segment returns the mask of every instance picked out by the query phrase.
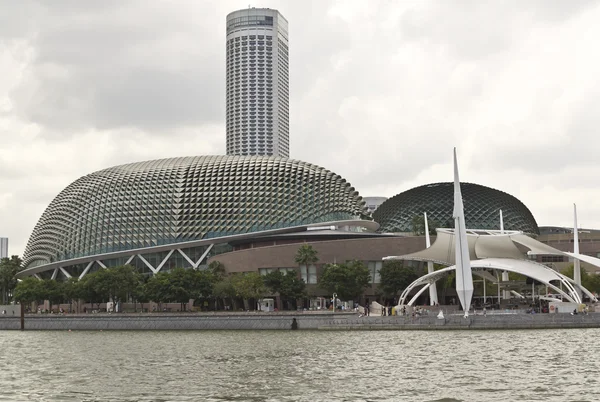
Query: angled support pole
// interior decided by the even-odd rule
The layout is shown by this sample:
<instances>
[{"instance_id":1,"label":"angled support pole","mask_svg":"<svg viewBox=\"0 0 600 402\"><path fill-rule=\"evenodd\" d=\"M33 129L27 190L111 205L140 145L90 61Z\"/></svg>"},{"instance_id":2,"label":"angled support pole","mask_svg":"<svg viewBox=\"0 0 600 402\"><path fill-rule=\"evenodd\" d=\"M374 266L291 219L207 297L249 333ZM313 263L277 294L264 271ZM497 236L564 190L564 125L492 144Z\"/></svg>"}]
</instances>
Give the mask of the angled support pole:
<instances>
[{"instance_id":1,"label":"angled support pole","mask_svg":"<svg viewBox=\"0 0 600 402\"><path fill-rule=\"evenodd\" d=\"M88 273L90 269L93 265L94 261L90 261L84 270L79 277L79 281L80 280Z\"/></svg>"},{"instance_id":2,"label":"angled support pole","mask_svg":"<svg viewBox=\"0 0 600 402\"><path fill-rule=\"evenodd\" d=\"M438 299L436 283L434 281L429 287L430 305L433 306L438 304ZM428 221L426 212L424 212L425 233L426 239L426 246L428 249L431 245L429 230ZM434 272L433 262L429 261L427 263L428 273Z\"/></svg>"}]
</instances>

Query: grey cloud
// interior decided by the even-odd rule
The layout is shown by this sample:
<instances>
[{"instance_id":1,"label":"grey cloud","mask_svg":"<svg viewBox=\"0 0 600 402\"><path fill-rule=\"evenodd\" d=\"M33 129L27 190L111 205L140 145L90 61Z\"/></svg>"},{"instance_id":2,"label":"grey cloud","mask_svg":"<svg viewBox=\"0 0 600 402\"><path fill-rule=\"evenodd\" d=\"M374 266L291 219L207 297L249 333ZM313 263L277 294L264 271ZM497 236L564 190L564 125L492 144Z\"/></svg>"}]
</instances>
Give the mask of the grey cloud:
<instances>
[{"instance_id":1,"label":"grey cloud","mask_svg":"<svg viewBox=\"0 0 600 402\"><path fill-rule=\"evenodd\" d=\"M571 67L547 70L546 65L559 64L540 44L563 51L574 39L583 32L598 36L598 28L571 23L599 11L596 2L511 1L503 3L481 1L437 2L339 2L314 0L301 2L275 1L268 6L279 9L290 21L291 103L291 157L321 165L345 177L363 195L391 196L422 183L451 180L451 147L459 146L462 179L504 190L522 199L545 223L558 223L560 210L577 196L588 216L600 216L588 176L600 174L595 162L600 142L596 140L598 94L594 92L593 74L573 76ZM16 87L8 94L0 92L4 115L0 115L0 133L4 144L23 157L15 166L0 158L4 189L0 191L2 234L11 236L11 252L21 252L34 224L49 201L76 177L113 165L162 157L224 152L224 117L225 15L248 4L239 2L132 2L30 1L0 3L0 41L27 43L35 58L23 61L25 70L0 79L0 88ZM597 63L593 50L578 40L577 62L593 71ZM332 8L361 6L346 19L331 13ZM521 85L535 73L542 78L533 85ZM533 99L512 109L522 98Z\"/></svg>"},{"instance_id":2,"label":"grey cloud","mask_svg":"<svg viewBox=\"0 0 600 402\"><path fill-rule=\"evenodd\" d=\"M525 8L531 10L536 16L551 22L564 21L569 19L600 4L599 0L577 0L573 1L551 0L535 0L526 2L522 2L517 0L513 0L520 6L525 6Z\"/></svg>"},{"instance_id":3,"label":"grey cloud","mask_svg":"<svg viewBox=\"0 0 600 402\"><path fill-rule=\"evenodd\" d=\"M600 117L597 112L597 106L600 101L600 91L596 91L574 103L569 104L565 125L562 131L558 126L555 132L548 132L542 131L547 127L538 128L535 121L519 126L504 126L490 127L487 133L482 132L477 144L478 149L484 149L488 138L492 138L493 149L488 150L474 155L472 160L475 164L497 168L501 167L519 169L541 175L555 175L560 172L565 172L575 166L589 169L598 167L598 155L600 155L600 142L597 138L600 125ZM537 141L523 143L512 136L509 140L501 141L505 134L518 132L523 139L534 134ZM539 125L545 117L551 114L551 109L539 114ZM569 186L570 179L560 183L564 186ZM550 179L555 182L561 178Z\"/></svg>"},{"instance_id":4,"label":"grey cloud","mask_svg":"<svg viewBox=\"0 0 600 402\"><path fill-rule=\"evenodd\" d=\"M28 37L36 53L35 61L29 66L21 83L11 94L15 111L21 118L50 128L64 136L89 128L104 129L132 126L151 132L166 128L220 122L224 115L223 66L213 62L219 59L224 61L222 42L213 41L214 34L203 23L190 32L178 31L195 22L189 15L182 27L173 27L171 23L143 25L129 9L108 7L85 9L68 2L59 4L67 7L60 12L55 10L46 17L50 21L43 21L37 33ZM150 16L140 19L151 22L158 17L150 12Z\"/></svg>"},{"instance_id":5,"label":"grey cloud","mask_svg":"<svg viewBox=\"0 0 600 402\"><path fill-rule=\"evenodd\" d=\"M580 1L542 0L524 1L516 0L503 2L471 0L460 0L451 2L427 2L415 3L400 19L398 24L404 39L419 42L423 45L434 45L448 48L459 58L469 60L484 59L510 50L512 46L526 40L529 31L535 27L532 21L548 21L552 23L562 23L599 3L595 1Z\"/></svg>"},{"instance_id":6,"label":"grey cloud","mask_svg":"<svg viewBox=\"0 0 600 402\"><path fill-rule=\"evenodd\" d=\"M355 28L346 25L342 22L327 15L328 6L332 5L330 1L313 1L309 2L282 2L280 10L290 22L290 46L293 50L290 55L291 71L290 87L294 98L302 97L322 74L330 69L332 56L348 49L351 45L351 41L348 35L349 31Z\"/></svg>"},{"instance_id":7,"label":"grey cloud","mask_svg":"<svg viewBox=\"0 0 600 402\"><path fill-rule=\"evenodd\" d=\"M89 128L95 128L103 130L121 127L135 127L159 133L166 129L181 126L219 122L224 114L223 105L223 96L216 96L220 88L219 77L212 77L208 74L200 76L194 71L181 71L177 72L150 70L141 68L131 71L116 72L110 75L73 75L67 79L46 80L35 92L47 95L30 97L26 102L26 106L19 110L23 118L50 128L61 134L66 135Z\"/></svg>"}]
</instances>

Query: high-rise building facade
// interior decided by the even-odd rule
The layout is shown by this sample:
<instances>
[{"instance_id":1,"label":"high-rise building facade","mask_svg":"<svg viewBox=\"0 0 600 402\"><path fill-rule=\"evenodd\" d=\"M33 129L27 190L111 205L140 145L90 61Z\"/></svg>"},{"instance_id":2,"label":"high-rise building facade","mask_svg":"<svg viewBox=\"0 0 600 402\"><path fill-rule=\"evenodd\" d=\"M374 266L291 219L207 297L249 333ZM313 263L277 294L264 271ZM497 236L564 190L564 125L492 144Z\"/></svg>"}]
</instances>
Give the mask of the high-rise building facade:
<instances>
[{"instance_id":1,"label":"high-rise building facade","mask_svg":"<svg viewBox=\"0 0 600 402\"><path fill-rule=\"evenodd\" d=\"M376 209L388 199L387 197L363 197L363 199L370 214L374 213Z\"/></svg>"},{"instance_id":2,"label":"high-rise building facade","mask_svg":"<svg viewBox=\"0 0 600 402\"><path fill-rule=\"evenodd\" d=\"M226 143L227 155L259 155L289 157L289 76L288 53L288 22L277 10L261 8L249 8L230 13L226 19Z\"/></svg>"},{"instance_id":3,"label":"high-rise building facade","mask_svg":"<svg viewBox=\"0 0 600 402\"><path fill-rule=\"evenodd\" d=\"M8 238L0 238L0 258L7 258L8 256Z\"/></svg>"}]
</instances>

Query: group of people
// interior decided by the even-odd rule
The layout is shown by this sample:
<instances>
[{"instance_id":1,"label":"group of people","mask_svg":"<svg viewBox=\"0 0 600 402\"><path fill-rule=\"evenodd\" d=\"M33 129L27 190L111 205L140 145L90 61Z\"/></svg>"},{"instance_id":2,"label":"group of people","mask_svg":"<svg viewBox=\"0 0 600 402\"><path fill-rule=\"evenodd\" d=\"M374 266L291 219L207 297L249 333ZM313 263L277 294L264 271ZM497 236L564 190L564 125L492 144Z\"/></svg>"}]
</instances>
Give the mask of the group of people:
<instances>
[{"instance_id":1,"label":"group of people","mask_svg":"<svg viewBox=\"0 0 600 402\"><path fill-rule=\"evenodd\" d=\"M368 316L370 315L370 310L369 305L367 302L362 309L364 310L361 312L360 311L360 307L357 302L355 306L355 311L358 311L359 313L359 317Z\"/></svg>"},{"instance_id":2,"label":"group of people","mask_svg":"<svg viewBox=\"0 0 600 402\"><path fill-rule=\"evenodd\" d=\"M62 308L59 308L59 309L55 311L54 309L43 309L40 307L38 307L37 310L37 314L58 314L60 315L67 314L67 311ZM26 311L29 312L30 312L30 310Z\"/></svg>"},{"instance_id":3,"label":"group of people","mask_svg":"<svg viewBox=\"0 0 600 402\"><path fill-rule=\"evenodd\" d=\"M357 302L355 305L355 311L359 313L359 317L367 316L371 316L372 312L371 311L371 307L369 303L365 303L365 304L362 308L362 312L360 307ZM382 316L391 316L392 314L392 308L393 307L380 305L380 311L379 315Z\"/></svg>"}]
</instances>

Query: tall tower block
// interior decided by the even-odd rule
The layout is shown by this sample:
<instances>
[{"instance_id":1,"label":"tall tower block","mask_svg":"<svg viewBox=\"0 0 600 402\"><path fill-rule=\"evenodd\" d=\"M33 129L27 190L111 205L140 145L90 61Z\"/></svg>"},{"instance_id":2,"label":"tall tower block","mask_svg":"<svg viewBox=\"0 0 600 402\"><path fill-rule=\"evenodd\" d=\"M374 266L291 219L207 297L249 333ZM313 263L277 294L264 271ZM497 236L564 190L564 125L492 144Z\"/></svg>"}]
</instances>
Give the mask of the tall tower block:
<instances>
[{"instance_id":1,"label":"tall tower block","mask_svg":"<svg viewBox=\"0 0 600 402\"><path fill-rule=\"evenodd\" d=\"M0 238L0 258L7 258L9 257L8 252L8 238Z\"/></svg>"},{"instance_id":2,"label":"tall tower block","mask_svg":"<svg viewBox=\"0 0 600 402\"><path fill-rule=\"evenodd\" d=\"M226 155L257 155L289 157L289 89L288 22L277 10L262 8L249 8L229 13L226 18Z\"/></svg>"}]
</instances>

